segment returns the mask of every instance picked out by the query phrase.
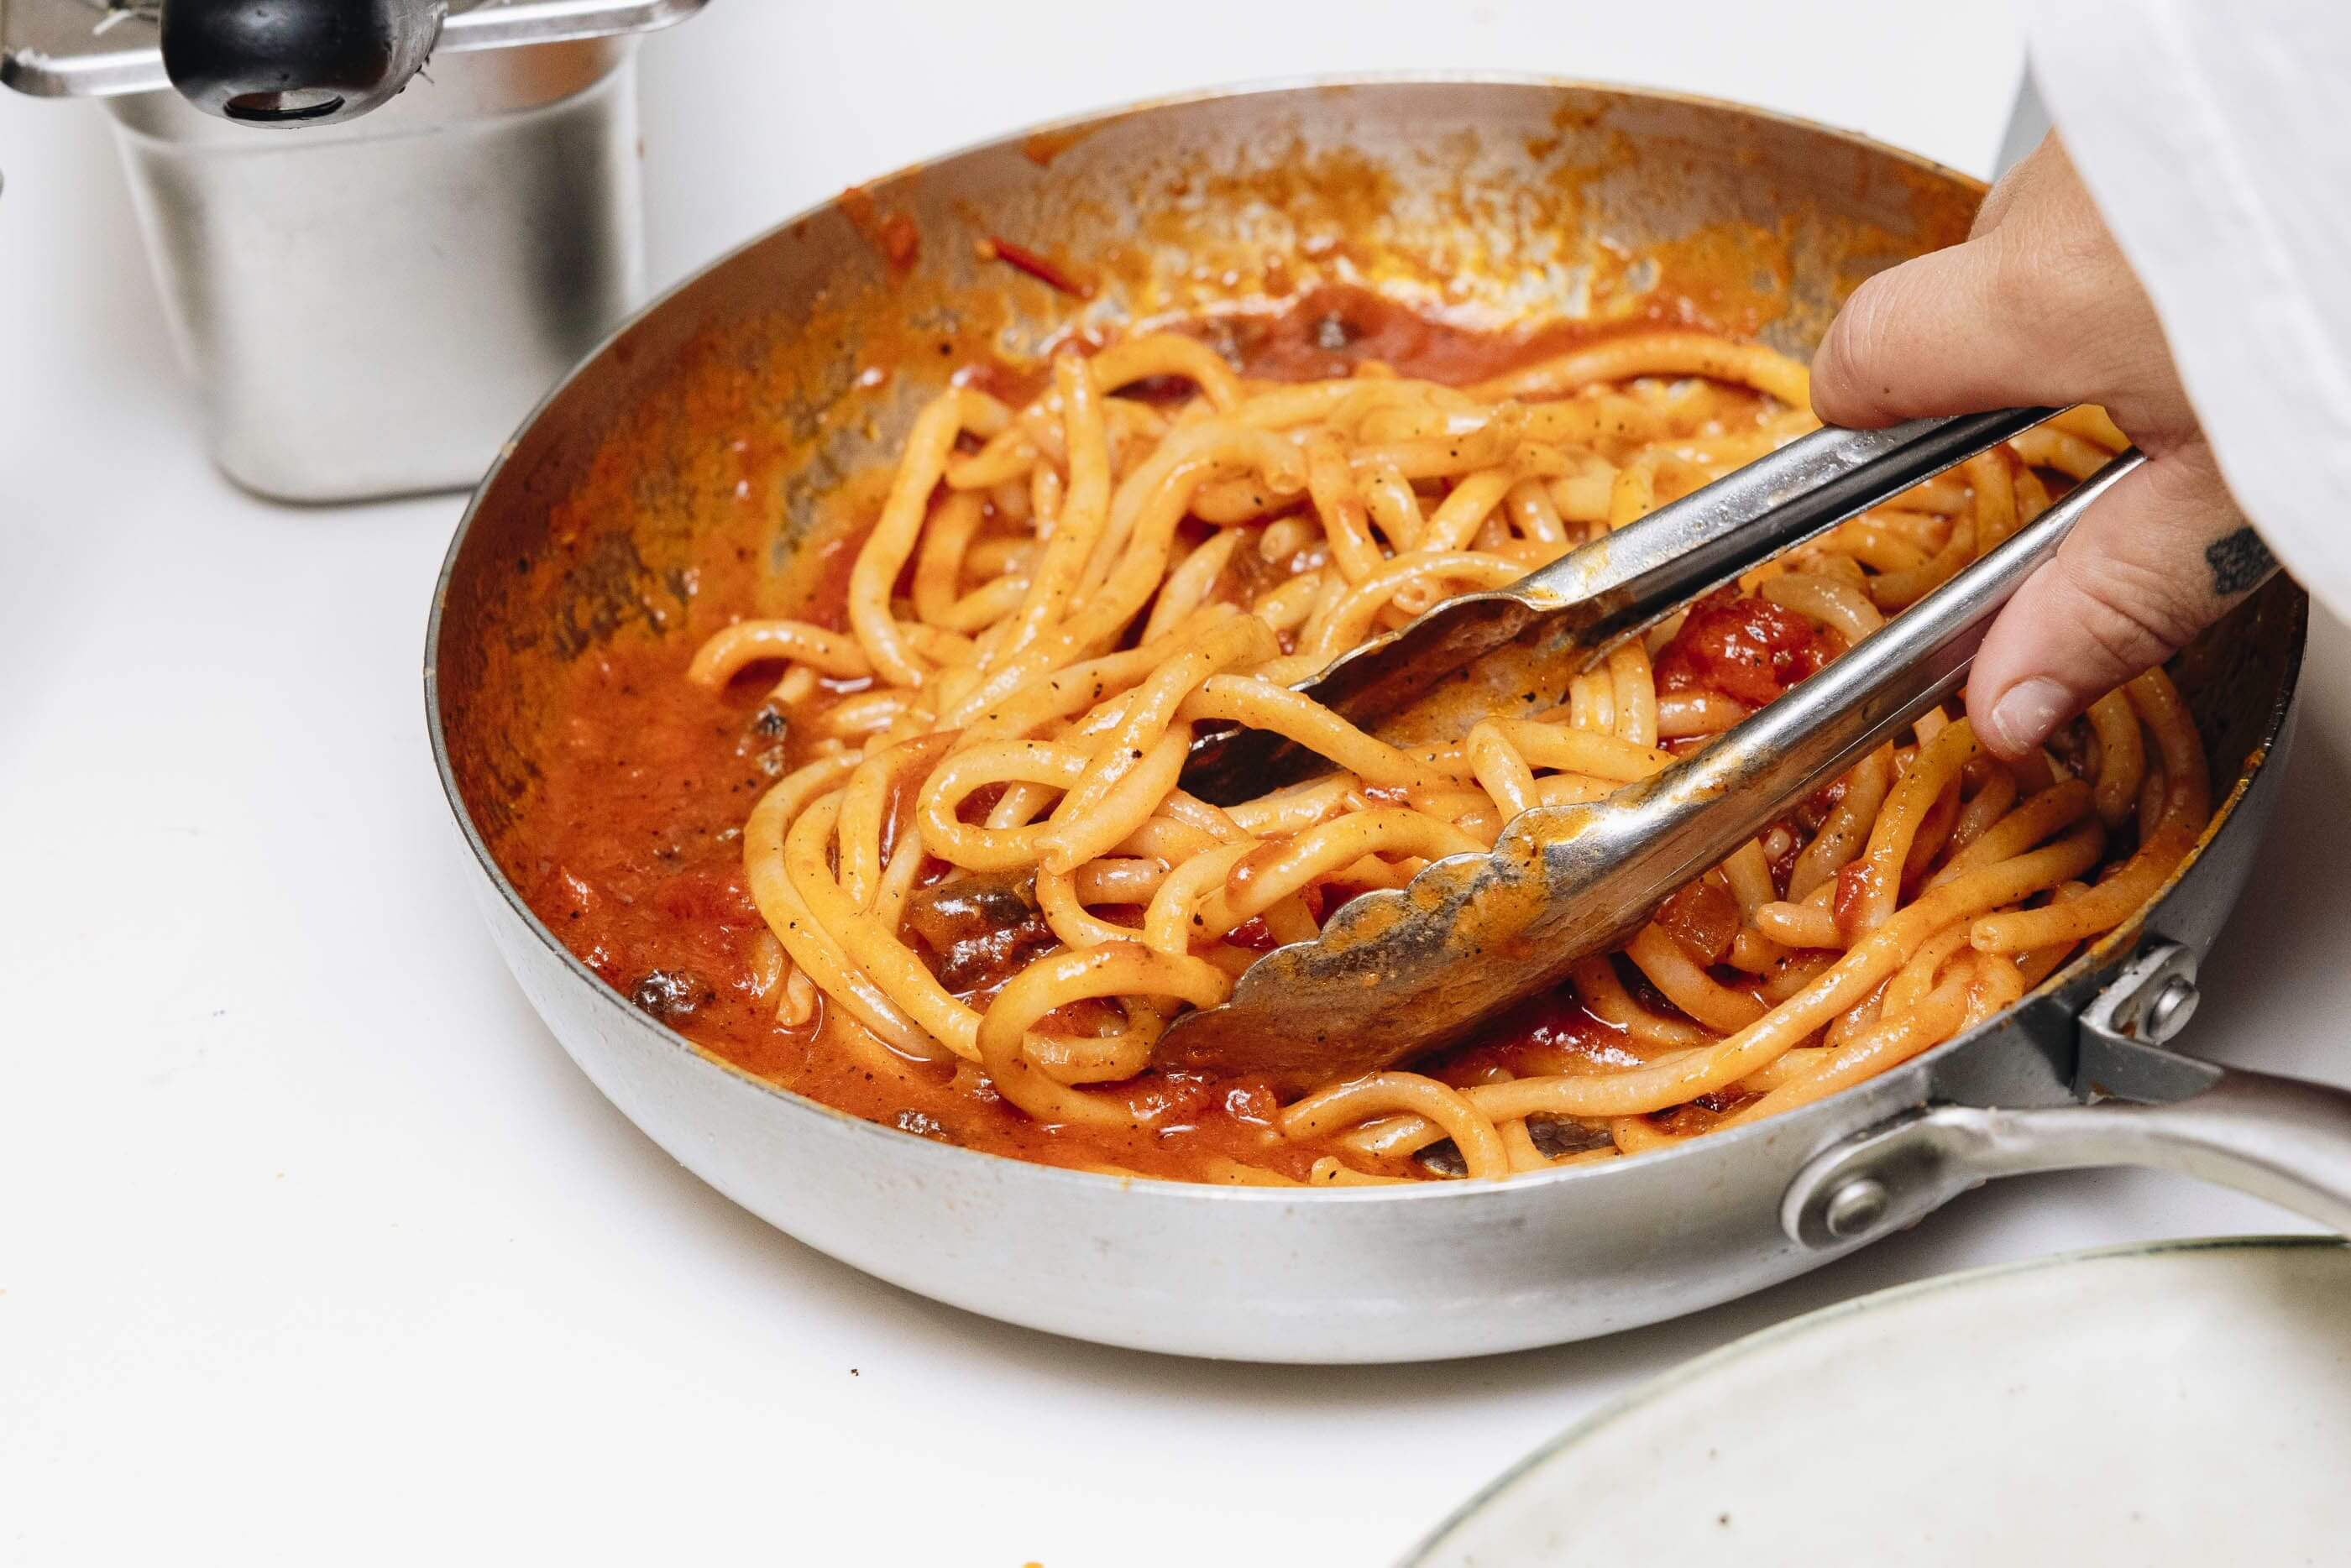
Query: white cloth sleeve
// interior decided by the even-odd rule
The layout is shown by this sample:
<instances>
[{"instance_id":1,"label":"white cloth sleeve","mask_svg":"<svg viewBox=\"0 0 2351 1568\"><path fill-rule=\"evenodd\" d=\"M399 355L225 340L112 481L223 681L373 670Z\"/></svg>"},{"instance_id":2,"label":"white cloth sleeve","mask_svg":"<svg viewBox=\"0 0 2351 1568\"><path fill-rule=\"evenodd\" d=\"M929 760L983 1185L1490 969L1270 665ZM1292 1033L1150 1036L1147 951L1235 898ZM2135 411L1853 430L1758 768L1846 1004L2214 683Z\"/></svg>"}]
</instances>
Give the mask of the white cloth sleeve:
<instances>
[{"instance_id":1,"label":"white cloth sleeve","mask_svg":"<svg viewBox=\"0 0 2351 1568\"><path fill-rule=\"evenodd\" d=\"M2150 296L2231 491L2282 561L2336 616L2351 619L2351 3L2322 0L2034 0L2024 12L2032 77L2079 171Z\"/></svg>"}]
</instances>

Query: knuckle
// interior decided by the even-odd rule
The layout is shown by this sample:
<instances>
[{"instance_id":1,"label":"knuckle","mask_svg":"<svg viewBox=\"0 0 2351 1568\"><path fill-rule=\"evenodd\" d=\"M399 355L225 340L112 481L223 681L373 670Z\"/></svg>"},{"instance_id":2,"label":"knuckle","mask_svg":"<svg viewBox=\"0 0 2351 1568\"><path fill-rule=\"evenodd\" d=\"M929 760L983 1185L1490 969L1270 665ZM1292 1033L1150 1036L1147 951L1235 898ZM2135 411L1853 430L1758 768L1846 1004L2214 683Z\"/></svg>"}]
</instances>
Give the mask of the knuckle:
<instances>
[{"instance_id":1,"label":"knuckle","mask_svg":"<svg viewBox=\"0 0 2351 1568\"><path fill-rule=\"evenodd\" d=\"M2061 275L2053 270L2044 248L2021 237L2017 227L2006 225L1986 237L1990 261L1985 275L1986 301L1996 321L2028 330L2037 328L2047 317L2063 312L2053 296L2064 287Z\"/></svg>"},{"instance_id":2,"label":"knuckle","mask_svg":"<svg viewBox=\"0 0 2351 1568\"><path fill-rule=\"evenodd\" d=\"M2053 565L2060 576L2067 607L2079 633L2105 658L2116 680L2145 670L2189 642L2201 628L2200 607L2182 585L2193 581L2192 575L2111 550L2061 552Z\"/></svg>"},{"instance_id":3,"label":"knuckle","mask_svg":"<svg viewBox=\"0 0 2351 1568\"><path fill-rule=\"evenodd\" d=\"M2061 282L2077 285L2086 281L2095 286L2117 269L2120 255L2095 209L2085 203L2036 214L2027 232L2044 266Z\"/></svg>"},{"instance_id":4,"label":"knuckle","mask_svg":"<svg viewBox=\"0 0 2351 1568\"><path fill-rule=\"evenodd\" d=\"M2011 210L2022 204L2029 206L2043 196L2053 181L2062 182L2071 177L2071 164L2054 130L2046 133L2039 143L1993 184L1980 206L1970 231L1971 237L1985 234L2005 223Z\"/></svg>"},{"instance_id":5,"label":"knuckle","mask_svg":"<svg viewBox=\"0 0 2351 1568\"><path fill-rule=\"evenodd\" d=\"M2031 155L1994 183L1980 205L1970 226L1970 238L1979 238L1997 229L2005 223L2011 211L2028 191L2035 177L2037 153Z\"/></svg>"},{"instance_id":6,"label":"knuckle","mask_svg":"<svg viewBox=\"0 0 2351 1568\"><path fill-rule=\"evenodd\" d=\"M2140 346L2149 340L2152 312L2128 267L2093 207L2075 211L2061 206L2020 211L1987 239L1992 251L1988 300L2008 324L2044 339L2048 348L2085 365L2115 360L2117 348Z\"/></svg>"}]
</instances>

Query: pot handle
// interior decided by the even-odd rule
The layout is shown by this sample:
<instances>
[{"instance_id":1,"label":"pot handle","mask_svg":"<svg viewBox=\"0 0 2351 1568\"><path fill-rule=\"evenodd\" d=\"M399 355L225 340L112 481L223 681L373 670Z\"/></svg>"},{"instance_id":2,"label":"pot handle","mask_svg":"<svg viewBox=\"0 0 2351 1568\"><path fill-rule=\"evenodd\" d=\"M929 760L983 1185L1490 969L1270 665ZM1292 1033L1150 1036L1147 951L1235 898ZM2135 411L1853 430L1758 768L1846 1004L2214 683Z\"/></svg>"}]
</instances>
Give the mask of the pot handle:
<instances>
[{"instance_id":1,"label":"pot handle","mask_svg":"<svg viewBox=\"0 0 2351 1568\"><path fill-rule=\"evenodd\" d=\"M2176 1171L2257 1195L2343 1232L2351 1233L2351 1092L2333 1085L2198 1061L2162 1049L2193 1008L2193 951L2160 941L2137 958L2083 1014L2078 1089L2085 1096L2121 1095L2166 1102L2004 1109L1946 1104L1911 1112L1824 1150L1802 1168L1782 1199L1782 1227L1799 1243L1817 1250L1850 1245L1908 1225L1959 1193L1994 1177L2116 1164Z\"/></svg>"},{"instance_id":2,"label":"pot handle","mask_svg":"<svg viewBox=\"0 0 2351 1568\"><path fill-rule=\"evenodd\" d=\"M160 49L166 74L181 95L201 110L249 126L287 129L329 124L359 117L398 95L424 66L438 40L449 0L164 0L160 21Z\"/></svg>"}]
</instances>

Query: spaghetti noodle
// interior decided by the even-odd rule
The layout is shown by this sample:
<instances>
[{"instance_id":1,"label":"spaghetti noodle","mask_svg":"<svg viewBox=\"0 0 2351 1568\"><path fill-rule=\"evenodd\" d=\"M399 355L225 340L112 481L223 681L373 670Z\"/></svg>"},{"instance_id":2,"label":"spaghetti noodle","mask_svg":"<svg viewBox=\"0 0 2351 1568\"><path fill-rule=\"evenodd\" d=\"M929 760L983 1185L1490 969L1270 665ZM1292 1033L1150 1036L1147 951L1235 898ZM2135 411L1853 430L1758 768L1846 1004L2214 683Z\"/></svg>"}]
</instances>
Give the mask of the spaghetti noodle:
<instances>
[{"instance_id":1,"label":"spaghetti noodle","mask_svg":"<svg viewBox=\"0 0 2351 1568\"><path fill-rule=\"evenodd\" d=\"M1245 376L1196 337L1167 330L1052 358L1043 382L999 398L968 379L923 409L833 605L726 626L699 647L687 675L705 693L771 682L761 713L789 735L789 763L742 823L742 877L761 925L747 989L804 1050L890 1095L1026 1125L1014 1153L1131 1171L1118 1152L1218 1119L1230 1136L1185 1175L1331 1185L1458 1175L1484 1179L1630 1155L1781 1113L1887 1070L2015 1002L2084 943L2127 920L2191 846L2210 812L2208 775L2195 729L2161 670L2140 676L2023 765L1999 763L1959 720L1934 711L1667 903L1622 953L1583 959L1560 993L1411 1068L1324 1085L1213 1084L1153 1071L1151 1046L1179 1009L1216 1004L1265 948L1306 939L1353 893L1402 884L1436 857L1483 852L1519 810L1599 797L1702 746L2014 531L2122 438L2100 414L2072 415L1845 524L1544 691L1450 732L1369 734L1289 687L1447 596L1505 583L1813 428L1803 366L1764 348L1677 327L1606 336L1459 386L1365 358L1343 375L1294 381ZM1225 808L1188 795L1178 777L1194 736L1229 724L1275 731L1328 761L1324 776Z\"/></svg>"}]
</instances>

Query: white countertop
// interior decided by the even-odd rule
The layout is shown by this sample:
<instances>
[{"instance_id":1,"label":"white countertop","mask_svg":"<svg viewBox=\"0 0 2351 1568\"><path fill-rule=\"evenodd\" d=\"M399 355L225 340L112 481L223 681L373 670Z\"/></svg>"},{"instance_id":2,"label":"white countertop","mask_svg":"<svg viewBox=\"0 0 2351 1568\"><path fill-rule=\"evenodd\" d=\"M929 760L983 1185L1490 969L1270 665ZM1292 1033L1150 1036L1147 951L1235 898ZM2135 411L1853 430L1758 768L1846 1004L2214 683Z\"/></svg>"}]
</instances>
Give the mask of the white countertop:
<instances>
[{"instance_id":1,"label":"white countertop","mask_svg":"<svg viewBox=\"0 0 2351 1568\"><path fill-rule=\"evenodd\" d=\"M943 1309L859 1275L762 1226L684 1173L601 1101L538 1023L485 940L425 745L418 677L427 599L458 497L318 513L257 503L216 476L201 452L100 114L0 96L0 1562L704 1560L987 1565L1385 1563L1479 1484L1601 1399L1734 1335L1852 1293L1970 1264L2148 1236L2296 1228L2273 1210L2179 1179L2111 1173L2021 1180L1967 1198L1916 1232L1759 1298L1614 1340L1456 1366L1298 1371L1184 1363L1062 1343ZM2000 7L1715 4L1629 6L1186 4L1131 26L1109 5L728 0L643 53L653 277L663 282L857 176L1048 115L1222 79L1322 69L1481 66L1659 83L1809 113L1984 171L2021 67ZM2339 815L2351 776L2351 645L2320 628L2298 751L2252 892L2210 963L2193 1043L2240 1060L2338 1079L2351 981Z\"/></svg>"}]
</instances>

